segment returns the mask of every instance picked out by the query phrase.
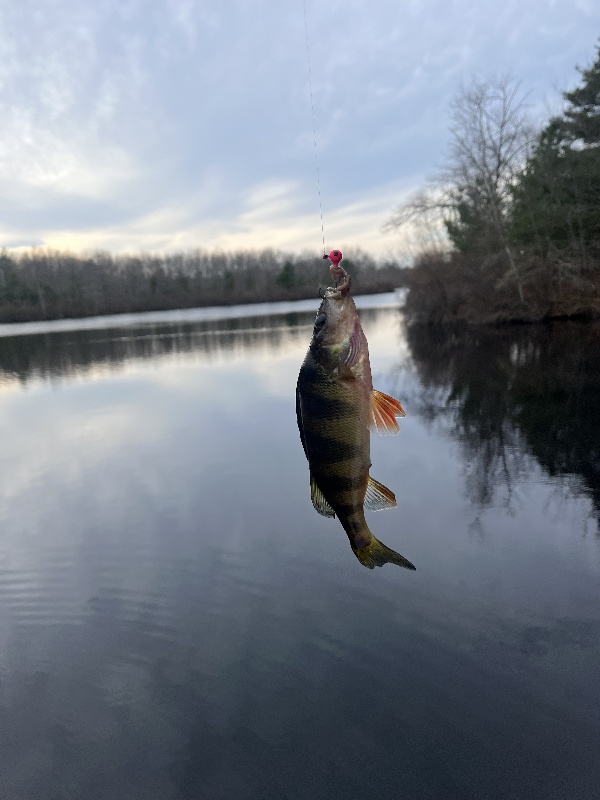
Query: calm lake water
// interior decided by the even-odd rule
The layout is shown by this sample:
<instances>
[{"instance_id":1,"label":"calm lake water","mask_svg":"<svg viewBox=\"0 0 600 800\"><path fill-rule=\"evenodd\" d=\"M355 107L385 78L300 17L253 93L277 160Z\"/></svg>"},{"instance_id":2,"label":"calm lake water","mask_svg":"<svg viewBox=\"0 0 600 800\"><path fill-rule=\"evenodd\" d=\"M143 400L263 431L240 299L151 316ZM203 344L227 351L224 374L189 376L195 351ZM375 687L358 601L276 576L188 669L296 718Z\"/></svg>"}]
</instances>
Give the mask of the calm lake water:
<instances>
[{"instance_id":1,"label":"calm lake water","mask_svg":"<svg viewBox=\"0 0 600 800\"><path fill-rule=\"evenodd\" d=\"M391 297L364 298L362 315L376 387L399 398L408 412L398 437L372 437L372 475L396 492L399 508L368 515L373 534L414 562L416 573L390 565L372 572L359 565L338 522L316 515L310 501L308 470L295 425L295 383L319 301L281 307L181 313L73 324L2 328L0 338L0 797L9 800L171 800L342 800L598 799L600 782L600 325L589 323L510 327L458 334L408 330Z\"/></svg>"}]
</instances>

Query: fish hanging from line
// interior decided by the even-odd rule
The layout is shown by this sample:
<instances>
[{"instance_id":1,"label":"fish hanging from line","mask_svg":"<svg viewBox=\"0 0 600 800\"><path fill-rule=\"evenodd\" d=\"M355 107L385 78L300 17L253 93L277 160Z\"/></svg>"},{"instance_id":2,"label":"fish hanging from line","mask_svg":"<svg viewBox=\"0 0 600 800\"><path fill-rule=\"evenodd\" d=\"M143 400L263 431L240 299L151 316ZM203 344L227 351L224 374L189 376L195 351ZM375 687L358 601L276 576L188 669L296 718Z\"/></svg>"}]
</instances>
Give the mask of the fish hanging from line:
<instances>
[{"instance_id":1,"label":"fish hanging from line","mask_svg":"<svg viewBox=\"0 0 600 800\"><path fill-rule=\"evenodd\" d=\"M364 509L377 510L396 506L395 496L389 489L370 477L370 427L387 434L399 431L397 418L406 414L398 401L373 389L367 342L350 291L351 278L339 265L342 255L340 251L332 251L328 257L332 260L331 273L337 285L325 290L315 322L310 346L299 373L296 394L297 421L302 443L310 468L311 499L317 512L328 517L338 517L349 539L353 551L361 563L368 568L390 563L414 570L411 562L379 541L370 531L365 518Z\"/></svg>"}]
</instances>

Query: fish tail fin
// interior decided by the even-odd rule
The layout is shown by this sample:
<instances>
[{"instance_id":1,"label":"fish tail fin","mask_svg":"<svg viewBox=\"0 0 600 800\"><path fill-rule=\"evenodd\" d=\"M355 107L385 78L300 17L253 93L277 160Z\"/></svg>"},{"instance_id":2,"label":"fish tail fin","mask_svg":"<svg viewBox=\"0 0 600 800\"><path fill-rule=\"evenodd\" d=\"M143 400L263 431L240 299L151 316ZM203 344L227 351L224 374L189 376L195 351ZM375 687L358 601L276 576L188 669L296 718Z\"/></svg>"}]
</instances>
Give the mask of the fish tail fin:
<instances>
[{"instance_id":1,"label":"fish tail fin","mask_svg":"<svg viewBox=\"0 0 600 800\"><path fill-rule=\"evenodd\" d=\"M365 546L353 550L362 565L370 569L376 567L380 567L387 563L391 563L414 571L416 568L411 562L400 554L388 547L371 534L371 541Z\"/></svg>"}]
</instances>

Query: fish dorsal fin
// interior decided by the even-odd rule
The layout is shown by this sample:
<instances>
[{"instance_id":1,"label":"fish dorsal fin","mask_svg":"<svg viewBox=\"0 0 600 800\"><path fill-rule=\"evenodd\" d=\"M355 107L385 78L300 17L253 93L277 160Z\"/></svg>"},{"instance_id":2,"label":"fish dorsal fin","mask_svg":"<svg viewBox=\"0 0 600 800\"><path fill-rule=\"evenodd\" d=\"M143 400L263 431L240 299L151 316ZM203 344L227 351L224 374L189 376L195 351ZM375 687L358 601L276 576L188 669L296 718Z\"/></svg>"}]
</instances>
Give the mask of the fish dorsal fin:
<instances>
[{"instance_id":1,"label":"fish dorsal fin","mask_svg":"<svg viewBox=\"0 0 600 800\"><path fill-rule=\"evenodd\" d=\"M314 478L311 473L310 479L311 493L311 500L316 511L320 514L326 517L335 517L335 513L333 509L326 499L316 483Z\"/></svg>"},{"instance_id":2,"label":"fish dorsal fin","mask_svg":"<svg viewBox=\"0 0 600 800\"><path fill-rule=\"evenodd\" d=\"M397 503L394 493L389 489L371 477L369 476L367 490L365 495L364 504L365 509L375 511L396 507Z\"/></svg>"},{"instance_id":3,"label":"fish dorsal fin","mask_svg":"<svg viewBox=\"0 0 600 800\"><path fill-rule=\"evenodd\" d=\"M356 318L352 332L349 338L348 348L343 357L343 362L346 367L351 368L357 364L359 360L361 352L362 336L362 329L359 320Z\"/></svg>"},{"instance_id":4,"label":"fish dorsal fin","mask_svg":"<svg viewBox=\"0 0 600 800\"><path fill-rule=\"evenodd\" d=\"M405 417L405 412L400 403L393 398L373 388L371 398L371 417L369 427L382 434L395 434L399 432L399 427L396 418L397 416Z\"/></svg>"}]
</instances>

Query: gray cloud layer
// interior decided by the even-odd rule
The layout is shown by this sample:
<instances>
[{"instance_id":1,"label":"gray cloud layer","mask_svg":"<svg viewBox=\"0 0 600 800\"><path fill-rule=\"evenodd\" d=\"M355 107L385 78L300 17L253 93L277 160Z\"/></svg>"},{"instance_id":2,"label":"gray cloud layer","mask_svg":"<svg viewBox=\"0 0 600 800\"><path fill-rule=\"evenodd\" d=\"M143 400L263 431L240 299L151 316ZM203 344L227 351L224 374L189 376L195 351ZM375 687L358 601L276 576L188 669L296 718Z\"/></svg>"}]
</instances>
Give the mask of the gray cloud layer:
<instances>
[{"instance_id":1,"label":"gray cloud layer","mask_svg":"<svg viewBox=\"0 0 600 800\"><path fill-rule=\"evenodd\" d=\"M222 0L219 4L189 0L100 0L93 4L86 0L5 0L0 5L0 177L2 181L0 245L39 244L77 249L160 250L194 247L268 246L318 249L320 238L302 0L286 4ZM372 2L307 0L314 97L327 242L337 246L359 245L381 254L399 243L380 234L380 227L391 207L443 160L448 102L460 82L474 72L483 77L509 71L529 89L538 114L559 101L559 91L576 82L575 63L589 63L600 29L600 10L595 3L518 2Z\"/></svg>"}]
</instances>

